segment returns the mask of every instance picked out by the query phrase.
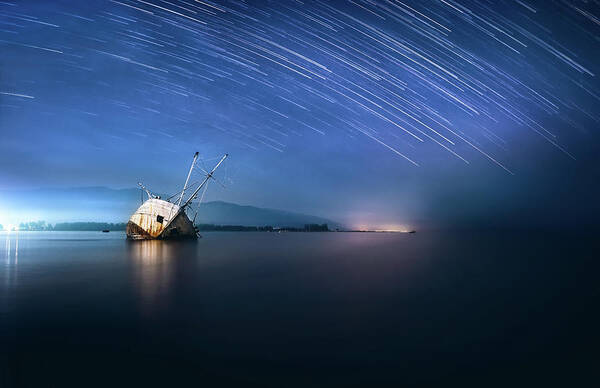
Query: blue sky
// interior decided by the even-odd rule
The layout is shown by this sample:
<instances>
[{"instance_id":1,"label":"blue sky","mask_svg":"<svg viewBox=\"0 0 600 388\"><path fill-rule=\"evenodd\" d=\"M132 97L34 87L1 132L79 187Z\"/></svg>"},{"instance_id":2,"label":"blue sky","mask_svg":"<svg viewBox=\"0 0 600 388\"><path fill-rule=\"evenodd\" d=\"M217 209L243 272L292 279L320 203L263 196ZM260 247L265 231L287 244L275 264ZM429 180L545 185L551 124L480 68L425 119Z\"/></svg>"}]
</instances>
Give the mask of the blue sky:
<instances>
[{"instance_id":1,"label":"blue sky","mask_svg":"<svg viewBox=\"0 0 600 388\"><path fill-rule=\"evenodd\" d=\"M82 186L133 187L140 179L158 191L173 192L181 185L193 153L199 150L206 163L226 152L232 155L220 175L227 187L211 186L208 198L317 214L353 224L487 224L491 218L545 224L592 222L598 213L598 130L599 14L597 4L572 1L419 1L391 2L361 1L302 2L292 1L122 1L1 1L0 5L0 190Z\"/></svg>"}]
</instances>

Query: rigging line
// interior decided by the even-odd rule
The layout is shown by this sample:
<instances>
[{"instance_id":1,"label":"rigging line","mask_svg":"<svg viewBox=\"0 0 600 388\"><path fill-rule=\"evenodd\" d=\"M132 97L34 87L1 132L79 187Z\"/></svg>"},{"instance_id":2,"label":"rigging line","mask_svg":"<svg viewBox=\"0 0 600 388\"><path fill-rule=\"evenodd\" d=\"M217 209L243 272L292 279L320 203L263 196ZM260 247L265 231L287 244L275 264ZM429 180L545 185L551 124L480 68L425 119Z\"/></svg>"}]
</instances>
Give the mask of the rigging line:
<instances>
[{"instance_id":1,"label":"rigging line","mask_svg":"<svg viewBox=\"0 0 600 388\"><path fill-rule=\"evenodd\" d=\"M168 197L166 200L167 201L169 201L174 197L179 194L181 194L181 192L177 192L179 193L173 194L173 195Z\"/></svg>"},{"instance_id":2,"label":"rigging line","mask_svg":"<svg viewBox=\"0 0 600 388\"><path fill-rule=\"evenodd\" d=\"M208 186L210 182L210 179L206 184L203 191L200 199L198 203L198 208L202 202Z\"/></svg>"},{"instance_id":3,"label":"rigging line","mask_svg":"<svg viewBox=\"0 0 600 388\"><path fill-rule=\"evenodd\" d=\"M212 157L214 158L203 159L205 158L200 159L195 163L194 167L197 167L201 169L204 174L208 174L208 171L205 164L203 163L207 162L220 159L220 157Z\"/></svg>"},{"instance_id":4,"label":"rigging line","mask_svg":"<svg viewBox=\"0 0 600 388\"><path fill-rule=\"evenodd\" d=\"M167 198L167 202L168 201L174 197L181 194L183 191L185 194L185 190L182 190L178 192ZM193 186L199 183L201 181L196 181L192 183L187 186Z\"/></svg>"},{"instance_id":5,"label":"rigging line","mask_svg":"<svg viewBox=\"0 0 600 388\"><path fill-rule=\"evenodd\" d=\"M206 162L211 161L218 160L222 157L215 157L211 158L207 158L209 159L203 158L201 160L202 162Z\"/></svg>"}]
</instances>

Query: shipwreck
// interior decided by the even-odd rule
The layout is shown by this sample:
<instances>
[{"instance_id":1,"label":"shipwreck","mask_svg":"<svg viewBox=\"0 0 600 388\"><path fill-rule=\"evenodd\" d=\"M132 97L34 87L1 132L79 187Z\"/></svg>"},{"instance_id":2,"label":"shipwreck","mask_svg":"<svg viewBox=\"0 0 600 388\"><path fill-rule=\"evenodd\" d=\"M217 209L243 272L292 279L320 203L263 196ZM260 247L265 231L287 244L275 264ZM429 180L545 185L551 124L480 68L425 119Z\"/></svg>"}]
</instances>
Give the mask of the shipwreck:
<instances>
[{"instance_id":1,"label":"shipwreck","mask_svg":"<svg viewBox=\"0 0 600 388\"><path fill-rule=\"evenodd\" d=\"M168 199L163 199L158 195L154 194L142 184L138 184L148 197L129 219L126 229L127 240L170 239L196 239L200 235L194 225L195 215L191 221L186 212L203 188L205 192L209 180L214 179L213 174L228 156L228 153L223 156L210 172L202 169L204 176L202 180L198 185L188 185L192 171L197 167L198 153L196 151L182 190ZM185 193L192 191L188 198L184 201ZM174 203L170 200L174 198L178 198Z\"/></svg>"}]
</instances>

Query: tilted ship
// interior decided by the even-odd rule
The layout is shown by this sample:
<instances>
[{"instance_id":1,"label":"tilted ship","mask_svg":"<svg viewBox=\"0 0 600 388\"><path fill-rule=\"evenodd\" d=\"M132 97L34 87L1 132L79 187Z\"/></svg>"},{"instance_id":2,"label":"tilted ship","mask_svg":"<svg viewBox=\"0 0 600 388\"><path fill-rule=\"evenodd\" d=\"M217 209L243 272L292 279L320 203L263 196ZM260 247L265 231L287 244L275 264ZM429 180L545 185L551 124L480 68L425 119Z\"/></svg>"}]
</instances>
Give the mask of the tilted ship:
<instances>
[{"instance_id":1,"label":"tilted ship","mask_svg":"<svg viewBox=\"0 0 600 388\"><path fill-rule=\"evenodd\" d=\"M192 190L188 186L189 180L193 170L196 166L198 156L198 152L196 152L185 182L183 189L179 194L176 202L172 202L152 193L139 182L140 187L146 192L148 198L134 213L130 218L127 224L126 231L127 239L132 240L165 239L196 239L199 235L192 221L188 216L186 211L197 197L199 192L207 183L212 178L214 173L217 169L228 156L226 153L210 172L205 171L205 176L201 183L195 187L187 200L183 201L186 191Z\"/></svg>"}]
</instances>

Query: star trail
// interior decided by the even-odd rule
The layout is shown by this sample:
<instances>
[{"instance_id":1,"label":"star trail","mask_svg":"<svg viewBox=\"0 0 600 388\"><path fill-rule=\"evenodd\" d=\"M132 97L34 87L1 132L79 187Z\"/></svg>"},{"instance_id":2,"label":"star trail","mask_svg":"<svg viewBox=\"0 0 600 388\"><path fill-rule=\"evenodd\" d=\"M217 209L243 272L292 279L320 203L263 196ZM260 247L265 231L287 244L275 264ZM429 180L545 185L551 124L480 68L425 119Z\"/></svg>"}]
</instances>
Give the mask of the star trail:
<instances>
[{"instance_id":1,"label":"star trail","mask_svg":"<svg viewBox=\"0 0 600 388\"><path fill-rule=\"evenodd\" d=\"M379 152L391 155L398 170L451 163L455 169L469 170L475 164L517 176L524 159L513 155L527 153L521 139L552 150L558 163L576 163L578 144L586 142L599 123L598 58L600 15L598 1L474 1L468 0L394 1L355 0L341 1L211 1L112 0L88 2L0 1L0 46L1 52L0 107L2 136L17 158L18 139L41 137L64 156L74 136L79 139L75 146L118 153L132 152L135 158L155 143L165 152L177 153L199 139L233 155L254 155L277 163L278 155L323 146L345 149L359 159ZM25 122L30 117L30 129L14 131L12 122ZM535 164L536 154L527 157Z\"/></svg>"}]
</instances>

